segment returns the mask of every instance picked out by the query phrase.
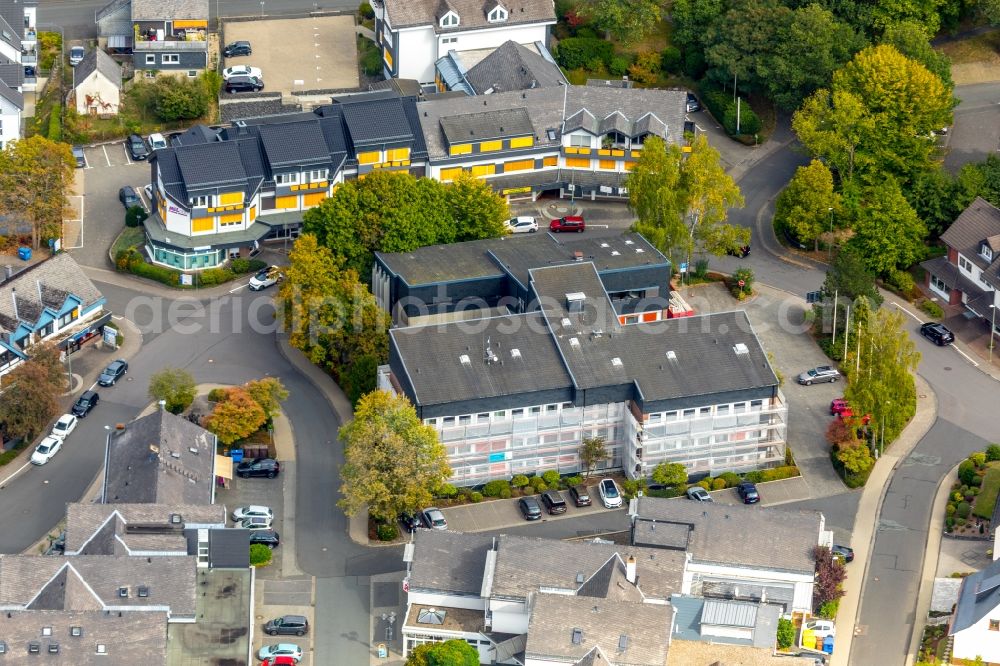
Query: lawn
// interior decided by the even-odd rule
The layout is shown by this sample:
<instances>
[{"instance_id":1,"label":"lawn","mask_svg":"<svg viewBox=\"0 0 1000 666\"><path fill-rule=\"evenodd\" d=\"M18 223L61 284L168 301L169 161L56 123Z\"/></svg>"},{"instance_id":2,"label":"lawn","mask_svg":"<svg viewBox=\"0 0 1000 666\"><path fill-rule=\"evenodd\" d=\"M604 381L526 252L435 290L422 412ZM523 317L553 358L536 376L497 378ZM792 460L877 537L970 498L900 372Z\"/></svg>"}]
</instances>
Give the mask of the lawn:
<instances>
[{"instance_id":1,"label":"lawn","mask_svg":"<svg viewBox=\"0 0 1000 666\"><path fill-rule=\"evenodd\" d=\"M979 494L976 498L973 514L979 517L987 520L991 518L1000 488L1000 467L994 463L986 472L983 479Z\"/></svg>"},{"instance_id":2,"label":"lawn","mask_svg":"<svg viewBox=\"0 0 1000 666\"><path fill-rule=\"evenodd\" d=\"M122 232L116 239L113 244L111 250L111 256L116 257L119 252L128 248L141 246L145 240L144 230L142 226L136 227L125 227Z\"/></svg>"}]
</instances>

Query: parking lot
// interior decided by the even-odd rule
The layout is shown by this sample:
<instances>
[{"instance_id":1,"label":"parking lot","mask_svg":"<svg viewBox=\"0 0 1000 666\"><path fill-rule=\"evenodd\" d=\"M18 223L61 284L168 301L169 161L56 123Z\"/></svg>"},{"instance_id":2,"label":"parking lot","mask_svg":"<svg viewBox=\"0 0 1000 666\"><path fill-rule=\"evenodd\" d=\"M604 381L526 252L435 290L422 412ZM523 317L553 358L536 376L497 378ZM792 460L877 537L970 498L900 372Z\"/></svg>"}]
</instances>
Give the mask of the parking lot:
<instances>
[{"instance_id":1,"label":"parking lot","mask_svg":"<svg viewBox=\"0 0 1000 666\"><path fill-rule=\"evenodd\" d=\"M231 22L224 25L224 38L226 44L242 40L250 41L253 55L224 58L223 68L238 65L249 65L261 69L266 92L290 93L294 90L301 91L355 88L359 85L357 55L353 16L326 16L301 19L278 19Z\"/></svg>"}]
</instances>

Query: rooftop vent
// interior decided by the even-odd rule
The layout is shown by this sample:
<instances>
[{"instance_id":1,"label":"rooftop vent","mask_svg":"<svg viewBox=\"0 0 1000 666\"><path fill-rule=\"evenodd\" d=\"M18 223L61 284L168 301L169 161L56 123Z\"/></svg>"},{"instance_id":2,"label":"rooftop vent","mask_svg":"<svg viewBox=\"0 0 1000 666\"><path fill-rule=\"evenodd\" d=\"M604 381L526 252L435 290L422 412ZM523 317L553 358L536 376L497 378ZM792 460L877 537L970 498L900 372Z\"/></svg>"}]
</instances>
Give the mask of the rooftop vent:
<instances>
[{"instance_id":1,"label":"rooftop vent","mask_svg":"<svg viewBox=\"0 0 1000 666\"><path fill-rule=\"evenodd\" d=\"M446 611L438 610L434 608L427 608L419 611L417 619L418 623L439 625L443 624L446 615Z\"/></svg>"},{"instance_id":2,"label":"rooftop vent","mask_svg":"<svg viewBox=\"0 0 1000 666\"><path fill-rule=\"evenodd\" d=\"M518 359L522 358L521 351L517 348L513 348L510 350L510 354L513 359Z\"/></svg>"},{"instance_id":3,"label":"rooftop vent","mask_svg":"<svg viewBox=\"0 0 1000 666\"><path fill-rule=\"evenodd\" d=\"M41 646L39 642L33 641L28 643L28 654L39 654Z\"/></svg>"},{"instance_id":4,"label":"rooftop vent","mask_svg":"<svg viewBox=\"0 0 1000 666\"><path fill-rule=\"evenodd\" d=\"M618 649L620 651L625 651L628 646L628 636L624 634L619 636Z\"/></svg>"},{"instance_id":5,"label":"rooftop vent","mask_svg":"<svg viewBox=\"0 0 1000 666\"><path fill-rule=\"evenodd\" d=\"M42 628L41 634L43 637L47 637L52 635L52 627L50 626L46 626Z\"/></svg>"},{"instance_id":6,"label":"rooftop vent","mask_svg":"<svg viewBox=\"0 0 1000 666\"><path fill-rule=\"evenodd\" d=\"M609 246L609 244L605 242L601 242L600 245L600 247L604 248L608 248Z\"/></svg>"},{"instance_id":7,"label":"rooftop vent","mask_svg":"<svg viewBox=\"0 0 1000 666\"><path fill-rule=\"evenodd\" d=\"M570 347L579 348L580 346L579 338L573 337L569 339Z\"/></svg>"},{"instance_id":8,"label":"rooftop vent","mask_svg":"<svg viewBox=\"0 0 1000 666\"><path fill-rule=\"evenodd\" d=\"M746 355L749 353L749 349L745 343L738 343L733 346L733 351L738 355Z\"/></svg>"},{"instance_id":9,"label":"rooftop vent","mask_svg":"<svg viewBox=\"0 0 1000 666\"><path fill-rule=\"evenodd\" d=\"M577 250L573 252L573 256L575 261L580 262L584 261L583 260L584 256L582 251Z\"/></svg>"},{"instance_id":10,"label":"rooftop vent","mask_svg":"<svg viewBox=\"0 0 1000 666\"><path fill-rule=\"evenodd\" d=\"M668 350L665 354L668 360L675 360L677 359L676 352L673 350Z\"/></svg>"},{"instance_id":11,"label":"rooftop vent","mask_svg":"<svg viewBox=\"0 0 1000 666\"><path fill-rule=\"evenodd\" d=\"M81 626L72 626L70 629L70 636L75 637L80 637L84 634Z\"/></svg>"},{"instance_id":12,"label":"rooftop vent","mask_svg":"<svg viewBox=\"0 0 1000 666\"><path fill-rule=\"evenodd\" d=\"M176 525L182 523L182 518L181 514L173 513L170 516L170 523Z\"/></svg>"},{"instance_id":13,"label":"rooftop vent","mask_svg":"<svg viewBox=\"0 0 1000 666\"><path fill-rule=\"evenodd\" d=\"M127 598L129 595L129 589L127 586L123 586L118 588L118 596L121 598Z\"/></svg>"},{"instance_id":14,"label":"rooftop vent","mask_svg":"<svg viewBox=\"0 0 1000 666\"><path fill-rule=\"evenodd\" d=\"M575 645L581 645L583 637L582 630L578 628L574 628L572 631L572 643Z\"/></svg>"},{"instance_id":15,"label":"rooftop vent","mask_svg":"<svg viewBox=\"0 0 1000 666\"><path fill-rule=\"evenodd\" d=\"M566 293L566 307L569 312L574 313L582 312L583 310L586 298L585 294L581 292Z\"/></svg>"},{"instance_id":16,"label":"rooftop vent","mask_svg":"<svg viewBox=\"0 0 1000 666\"><path fill-rule=\"evenodd\" d=\"M138 596L141 598L147 598L149 595L149 587L144 585L138 587Z\"/></svg>"},{"instance_id":17,"label":"rooftop vent","mask_svg":"<svg viewBox=\"0 0 1000 666\"><path fill-rule=\"evenodd\" d=\"M48 653L51 654L58 654L59 652L59 644L57 643L50 643L48 646Z\"/></svg>"},{"instance_id":18,"label":"rooftop vent","mask_svg":"<svg viewBox=\"0 0 1000 666\"><path fill-rule=\"evenodd\" d=\"M612 250L611 253L612 256L620 256L620 252L617 250Z\"/></svg>"},{"instance_id":19,"label":"rooftop vent","mask_svg":"<svg viewBox=\"0 0 1000 666\"><path fill-rule=\"evenodd\" d=\"M620 357L615 357L611 359L611 363L613 367L618 368L619 368L623 367L623 363Z\"/></svg>"},{"instance_id":20,"label":"rooftop vent","mask_svg":"<svg viewBox=\"0 0 1000 666\"><path fill-rule=\"evenodd\" d=\"M626 245L630 245L634 244L634 241L630 240L631 239L627 239L624 241Z\"/></svg>"},{"instance_id":21,"label":"rooftop vent","mask_svg":"<svg viewBox=\"0 0 1000 666\"><path fill-rule=\"evenodd\" d=\"M644 253L644 249L642 248L636 248L636 253Z\"/></svg>"},{"instance_id":22,"label":"rooftop vent","mask_svg":"<svg viewBox=\"0 0 1000 666\"><path fill-rule=\"evenodd\" d=\"M563 327L566 328L570 327L572 324L571 319L563 317L560 322Z\"/></svg>"},{"instance_id":23,"label":"rooftop vent","mask_svg":"<svg viewBox=\"0 0 1000 666\"><path fill-rule=\"evenodd\" d=\"M471 360L469 356L465 354L464 354L459 357L459 359L461 364L466 366L470 366L471 364Z\"/></svg>"},{"instance_id":24,"label":"rooftop vent","mask_svg":"<svg viewBox=\"0 0 1000 666\"><path fill-rule=\"evenodd\" d=\"M576 580L577 584L581 584L585 581L585 577L583 572L578 572L576 575Z\"/></svg>"},{"instance_id":25,"label":"rooftop vent","mask_svg":"<svg viewBox=\"0 0 1000 666\"><path fill-rule=\"evenodd\" d=\"M195 447L189 447L189 452L196 455L199 453L198 449Z\"/></svg>"}]
</instances>

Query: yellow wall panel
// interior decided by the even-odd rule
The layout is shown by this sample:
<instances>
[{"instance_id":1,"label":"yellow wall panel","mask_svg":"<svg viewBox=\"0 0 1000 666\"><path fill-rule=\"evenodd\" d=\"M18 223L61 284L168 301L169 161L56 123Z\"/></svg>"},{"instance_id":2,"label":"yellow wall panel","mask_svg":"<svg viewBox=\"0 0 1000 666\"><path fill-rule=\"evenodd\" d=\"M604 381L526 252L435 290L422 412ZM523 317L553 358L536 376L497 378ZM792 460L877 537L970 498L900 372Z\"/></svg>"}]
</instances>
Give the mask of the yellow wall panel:
<instances>
[{"instance_id":1,"label":"yellow wall panel","mask_svg":"<svg viewBox=\"0 0 1000 666\"><path fill-rule=\"evenodd\" d=\"M396 161L409 160L410 156L410 149L408 147L393 149L387 151L386 161L394 162Z\"/></svg>"},{"instance_id":2,"label":"yellow wall panel","mask_svg":"<svg viewBox=\"0 0 1000 666\"><path fill-rule=\"evenodd\" d=\"M512 161L504 163L504 172L509 172L534 169L534 160L530 159L526 160Z\"/></svg>"},{"instance_id":3,"label":"yellow wall panel","mask_svg":"<svg viewBox=\"0 0 1000 666\"><path fill-rule=\"evenodd\" d=\"M546 167L553 167L558 166L558 158L559 157L555 156L544 157L543 164Z\"/></svg>"},{"instance_id":4,"label":"yellow wall panel","mask_svg":"<svg viewBox=\"0 0 1000 666\"><path fill-rule=\"evenodd\" d=\"M202 217L200 218L192 218L192 232L195 233L213 231L215 226L213 217Z\"/></svg>"},{"instance_id":5,"label":"yellow wall panel","mask_svg":"<svg viewBox=\"0 0 1000 666\"><path fill-rule=\"evenodd\" d=\"M586 158L566 158L565 162L567 167L576 168L590 168L590 160Z\"/></svg>"},{"instance_id":6,"label":"yellow wall panel","mask_svg":"<svg viewBox=\"0 0 1000 666\"><path fill-rule=\"evenodd\" d=\"M454 168L442 169L440 173L440 180L443 182L447 182L453 180L462 170L461 166Z\"/></svg>"},{"instance_id":7,"label":"yellow wall panel","mask_svg":"<svg viewBox=\"0 0 1000 666\"><path fill-rule=\"evenodd\" d=\"M533 137L529 136L524 137L520 137L514 138L510 140L510 148L518 148L529 147L533 146Z\"/></svg>"},{"instance_id":8,"label":"yellow wall panel","mask_svg":"<svg viewBox=\"0 0 1000 666\"><path fill-rule=\"evenodd\" d=\"M175 29L186 28L199 28L208 29L208 22L205 20L173 20L173 26Z\"/></svg>"},{"instance_id":9,"label":"yellow wall panel","mask_svg":"<svg viewBox=\"0 0 1000 666\"><path fill-rule=\"evenodd\" d=\"M472 175L478 177L495 174L495 164L488 164L484 165L472 166Z\"/></svg>"},{"instance_id":10,"label":"yellow wall panel","mask_svg":"<svg viewBox=\"0 0 1000 666\"><path fill-rule=\"evenodd\" d=\"M316 192L318 193L305 194L303 198L304 199L303 204L304 207L311 207L319 205L322 200L326 197L326 192Z\"/></svg>"},{"instance_id":11,"label":"yellow wall panel","mask_svg":"<svg viewBox=\"0 0 1000 666\"><path fill-rule=\"evenodd\" d=\"M603 159L599 161L599 169L612 170L616 169L616 164L615 160L603 160Z\"/></svg>"},{"instance_id":12,"label":"yellow wall panel","mask_svg":"<svg viewBox=\"0 0 1000 666\"><path fill-rule=\"evenodd\" d=\"M502 141L490 141L486 142L481 142L479 145L481 152L487 152L498 151L502 149Z\"/></svg>"},{"instance_id":13,"label":"yellow wall panel","mask_svg":"<svg viewBox=\"0 0 1000 666\"><path fill-rule=\"evenodd\" d=\"M223 215L219 217L220 224L232 224L242 222L243 217L241 213L235 214Z\"/></svg>"},{"instance_id":14,"label":"yellow wall panel","mask_svg":"<svg viewBox=\"0 0 1000 666\"><path fill-rule=\"evenodd\" d=\"M380 161L380 152L378 151L370 152L358 153L358 160L360 164L370 164L375 163Z\"/></svg>"},{"instance_id":15,"label":"yellow wall panel","mask_svg":"<svg viewBox=\"0 0 1000 666\"><path fill-rule=\"evenodd\" d=\"M277 197L276 196L275 205L276 208L296 208L298 204L298 196L281 196Z\"/></svg>"},{"instance_id":16,"label":"yellow wall panel","mask_svg":"<svg viewBox=\"0 0 1000 666\"><path fill-rule=\"evenodd\" d=\"M383 55L385 63L386 63L391 71L393 64L393 59L390 50L387 48L383 48Z\"/></svg>"},{"instance_id":17,"label":"yellow wall panel","mask_svg":"<svg viewBox=\"0 0 1000 666\"><path fill-rule=\"evenodd\" d=\"M243 201L243 192L232 192L222 193L219 198L219 204L224 206L227 205L241 204Z\"/></svg>"},{"instance_id":18,"label":"yellow wall panel","mask_svg":"<svg viewBox=\"0 0 1000 666\"><path fill-rule=\"evenodd\" d=\"M451 146L449 151L450 155L457 155L470 154L472 151L472 144L458 144Z\"/></svg>"},{"instance_id":19,"label":"yellow wall panel","mask_svg":"<svg viewBox=\"0 0 1000 666\"><path fill-rule=\"evenodd\" d=\"M256 219L257 215L257 211L256 206L251 206L249 210L249 218L250 222L252 222Z\"/></svg>"}]
</instances>

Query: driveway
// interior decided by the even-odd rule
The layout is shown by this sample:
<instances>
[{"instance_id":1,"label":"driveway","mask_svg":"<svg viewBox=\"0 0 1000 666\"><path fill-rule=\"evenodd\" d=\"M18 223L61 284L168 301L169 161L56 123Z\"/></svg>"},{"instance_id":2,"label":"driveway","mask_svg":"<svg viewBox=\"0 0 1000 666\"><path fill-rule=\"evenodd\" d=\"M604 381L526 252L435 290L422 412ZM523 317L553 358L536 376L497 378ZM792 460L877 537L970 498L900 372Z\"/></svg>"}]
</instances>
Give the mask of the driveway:
<instances>
[{"instance_id":1,"label":"driveway","mask_svg":"<svg viewBox=\"0 0 1000 666\"><path fill-rule=\"evenodd\" d=\"M262 20L227 22L224 27L225 44L240 40L250 41L253 49L252 55L224 59L224 68L236 65L250 65L261 69L265 84L264 92L281 92L284 96L296 91L323 90L357 88L359 84L357 55L353 17L347 15L294 19Z\"/></svg>"},{"instance_id":2,"label":"driveway","mask_svg":"<svg viewBox=\"0 0 1000 666\"><path fill-rule=\"evenodd\" d=\"M995 82L955 87L955 97L961 101L954 111L955 123L943 143L947 151L944 162L946 169L956 174L962 165L983 160L1000 148L1000 83Z\"/></svg>"}]
</instances>

